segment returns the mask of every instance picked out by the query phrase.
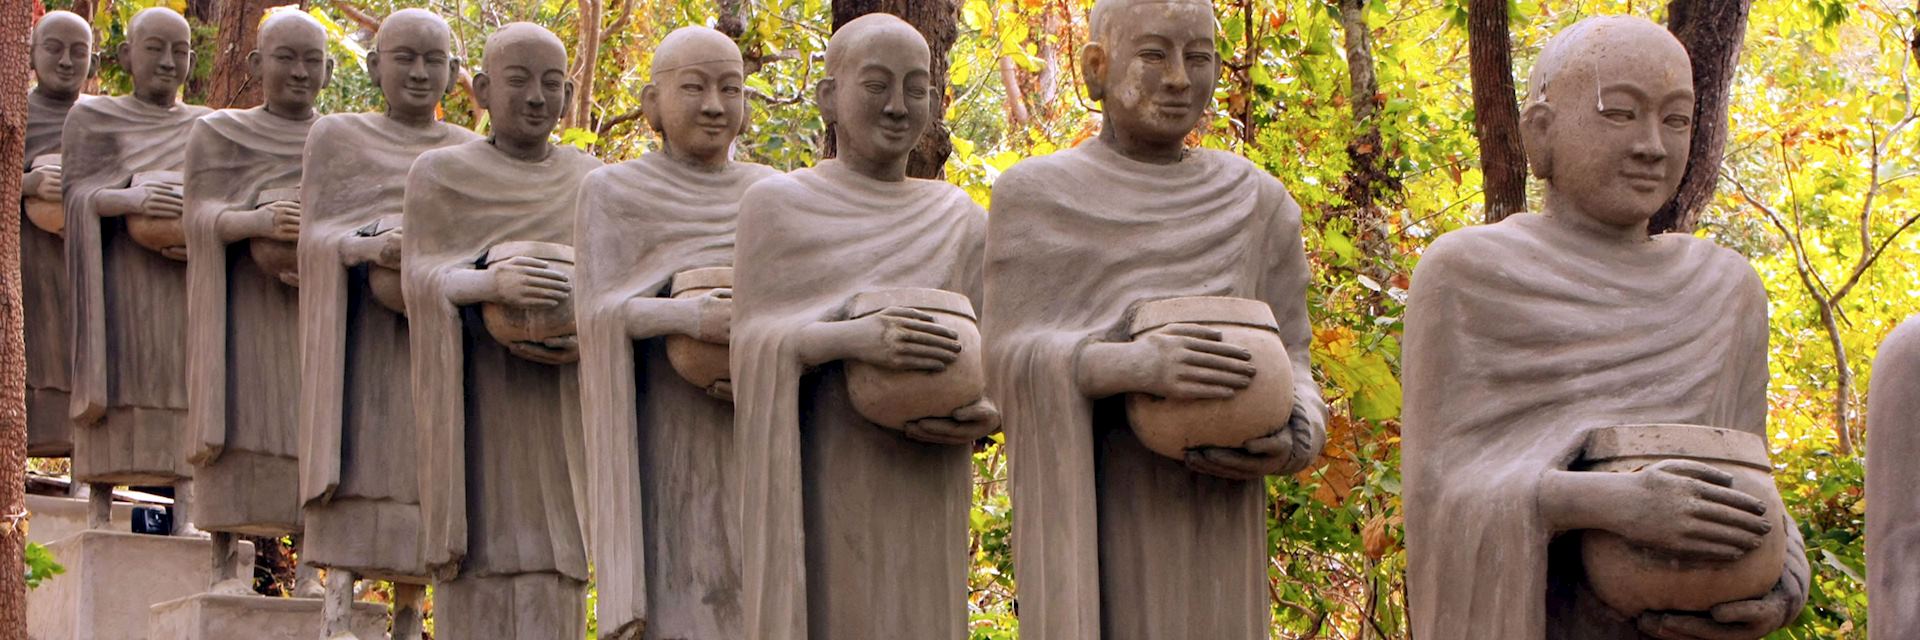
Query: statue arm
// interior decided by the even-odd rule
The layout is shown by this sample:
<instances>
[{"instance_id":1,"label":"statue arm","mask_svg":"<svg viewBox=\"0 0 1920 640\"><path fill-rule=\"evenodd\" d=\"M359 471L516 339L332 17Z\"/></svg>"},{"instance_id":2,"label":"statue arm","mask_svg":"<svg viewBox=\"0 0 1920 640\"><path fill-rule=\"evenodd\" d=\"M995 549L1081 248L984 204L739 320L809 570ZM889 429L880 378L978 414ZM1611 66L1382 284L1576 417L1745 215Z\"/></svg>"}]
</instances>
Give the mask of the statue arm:
<instances>
[{"instance_id":1,"label":"statue arm","mask_svg":"<svg viewBox=\"0 0 1920 640\"><path fill-rule=\"evenodd\" d=\"M493 276L486 269L472 268L459 268L442 273L443 283L442 289L450 303L456 306L463 306L496 301L499 297Z\"/></svg>"}]
</instances>

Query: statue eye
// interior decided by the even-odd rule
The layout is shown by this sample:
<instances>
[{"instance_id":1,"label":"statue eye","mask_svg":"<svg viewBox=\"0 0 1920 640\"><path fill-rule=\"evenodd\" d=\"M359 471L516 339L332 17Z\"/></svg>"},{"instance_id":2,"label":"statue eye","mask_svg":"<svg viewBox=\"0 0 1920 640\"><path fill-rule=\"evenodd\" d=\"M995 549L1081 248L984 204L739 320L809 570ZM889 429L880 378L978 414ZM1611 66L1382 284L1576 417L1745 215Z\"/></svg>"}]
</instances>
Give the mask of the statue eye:
<instances>
[{"instance_id":1,"label":"statue eye","mask_svg":"<svg viewBox=\"0 0 1920 640\"><path fill-rule=\"evenodd\" d=\"M1138 57L1143 60L1156 63L1164 60L1166 55L1163 51L1152 49L1144 49L1139 52Z\"/></svg>"},{"instance_id":2,"label":"statue eye","mask_svg":"<svg viewBox=\"0 0 1920 640\"><path fill-rule=\"evenodd\" d=\"M1196 52L1188 55L1186 60L1191 64L1207 64L1212 62L1213 58L1211 54L1207 53Z\"/></svg>"},{"instance_id":3,"label":"statue eye","mask_svg":"<svg viewBox=\"0 0 1920 640\"><path fill-rule=\"evenodd\" d=\"M681 85L682 90L691 93L699 93L705 88L701 85L696 83L688 83Z\"/></svg>"},{"instance_id":4,"label":"statue eye","mask_svg":"<svg viewBox=\"0 0 1920 640\"><path fill-rule=\"evenodd\" d=\"M875 94L880 94L886 92L887 88L886 83L875 81L863 83L864 88L870 93Z\"/></svg>"},{"instance_id":5,"label":"statue eye","mask_svg":"<svg viewBox=\"0 0 1920 640\"><path fill-rule=\"evenodd\" d=\"M1606 109L1601 112L1602 117L1612 122L1621 123L1629 122L1635 119L1633 111L1624 109Z\"/></svg>"},{"instance_id":6,"label":"statue eye","mask_svg":"<svg viewBox=\"0 0 1920 640\"><path fill-rule=\"evenodd\" d=\"M738 86L727 86L722 89L722 93L730 97L741 95L742 89Z\"/></svg>"},{"instance_id":7,"label":"statue eye","mask_svg":"<svg viewBox=\"0 0 1920 640\"><path fill-rule=\"evenodd\" d=\"M1691 117L1680 115L1670 115L1665 120L1665 124L1676 129L1683 129L1691 127L1692 121Z\"/></svg>"}]
</instances>

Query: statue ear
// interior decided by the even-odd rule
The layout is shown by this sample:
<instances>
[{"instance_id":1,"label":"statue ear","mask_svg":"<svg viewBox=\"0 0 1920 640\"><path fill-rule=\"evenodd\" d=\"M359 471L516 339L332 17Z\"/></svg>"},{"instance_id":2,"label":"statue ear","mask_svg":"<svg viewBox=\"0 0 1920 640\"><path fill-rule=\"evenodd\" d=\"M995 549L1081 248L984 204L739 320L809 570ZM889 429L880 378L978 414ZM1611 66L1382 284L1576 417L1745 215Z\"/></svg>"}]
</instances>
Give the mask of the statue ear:
<instances>
[{"instance_id":1,"label":"statue ear","mask_svg":"<svg viewBox=\"0 0 1920 640\"><path fill-rule=\"evenodd\" d=\"M254 78L261 78L261 65L263 57L259 50L256 49L247 55L247 62L250 75Z\"/></svg>"},{"instance_id":2,"label":"statue ear","mask_svg":"<svg viewBox=\"0 0 1920 640\"><path fill-rule=\"evenodd\" d=\"M335 69L335 60L329 55L325 61L324 70L318 88L323 89L329 86Z\"/></svg>"},{"instance_id":3,"label":"statue ear","mask_svg":"<svg viewBox=\"0 0 1920 640\"><path fill-rule=\"evenodd\" d=\"M567 80L564 85L563 113L571 111L576 89L575 83L571 80Z\"/></svg>"},{"instance_id":4,"label":"statue ear","mask_svg":"<svg viewBox=\"0 0 1920 640\"><path fill-rule=\"evenodd\" d=\"M489 102L487 98L490 89L491 79L487 72L482 71L473 75L472 82L475 104L482 109L488 109Z\"/></svg>"},{"instance_id":5,"label":"statue ear","mask_svg":"<svg viewBox=\"0 0 1920 640\"><path fill-rule=\"evenodd\" d=\"M445 89L444 95L450 95L455 91L458 86L458 76L462 73L463 67L462 61L459 57L453 56L448 56L448 77Z\"/></svg>"},{"instance_id":6,"label":"statue ear","mask_svg":"<svg viewBox=\"0 0 1920 640\"><path fill-rule=\"evenodd\" d=\"M1082 48L1082 73L1089 99L1096 102L1104 101L1104 95L1109 69L1108 53L1099 42L1090 42Z\"/></svg>"},{"instance_id":7,"label":"statue ear","mask_svg":"<svg viewBox=\"0 0 1920 640\"><path fill-rule=\"evenodd\" d=\"M379 64L380 54L379 49L375 48L369 50L366 57L365 66L365 70L367 74L372 80L374 85L378 88L379 82Z\"/></svg>"},{"instance_id":8,"label":"statue ear","mask_svg":"<svg viewBox=\"0 0 1920 640\"><path fill-rule=\"evenodd\" d=\"M649 128L659 134L665 140L665 129L658 103L658 89L656 84L649 82L641 90L640 97L642 114Z\"/></svg>"},{"instance_id":9,"label":"statue ear","mask_svg":"<svg viewBox=\"0 0 1920 640\"><path fill-rule=\"evenodd\" d=\"M837 108L834 102L834 98L836 87L836 80L830 76L821 80L816 87L815 100L824 123L830 126L837 120Z\"/></svg>"},{"instance_id":10,"label":"statue ear","mask_svg":"<svg viewBox=\"0 0 1920 640\"><path fill-rule=\"evenodd\" d=\"M1533 101L1527 105L1522 114L1521 123L1522 144L1532 175L1538 179L1551 180L1553 157L1549 134L1556 115L1551 105L1544 101Z\"/></svg>"},{"instance_id":11,"label":"statue ear","mask_svg":"<svg viewBox=\"0 0 1920 640\"><path fill-rule=\"evenodd\" d=\"M127 68L131 50L131 43L123 41L116 47L114 60L123 70L131 74L131 70Z\"/></svg>"},{"instance_id":12,"label":"statue ear","mask_svg":"<svg viewBox=\"0 0 1920 640\"><path fill-rule=\"evenodd\" d=\"M97 77L102 64L102 57L101 53L96 51L89 55L89 66L87 72L86 77L91 79Z\"/></svg>"}]
</instances>

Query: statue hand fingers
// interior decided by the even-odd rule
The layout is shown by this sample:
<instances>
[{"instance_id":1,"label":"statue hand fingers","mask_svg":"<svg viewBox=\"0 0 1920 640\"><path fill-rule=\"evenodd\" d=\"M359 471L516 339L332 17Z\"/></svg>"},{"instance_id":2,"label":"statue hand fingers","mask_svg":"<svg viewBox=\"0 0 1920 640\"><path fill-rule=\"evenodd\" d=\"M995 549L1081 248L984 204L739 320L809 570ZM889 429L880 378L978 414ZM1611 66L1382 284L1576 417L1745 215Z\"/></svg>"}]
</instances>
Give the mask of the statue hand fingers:
<instances>
[{"instance_id":1,"label":"statue hand fingers","mask_svg":"<svg viewBox=\"0 0 1920 640\"><path fill-rule=\"evenodd\" d=\"M1173 323L1162 328L1162 335L1176 336L1196 339L1204 341L1218 341L1224 336L1220 330L1196 324L1186 323Z\"/></svg>"}]
</instances>

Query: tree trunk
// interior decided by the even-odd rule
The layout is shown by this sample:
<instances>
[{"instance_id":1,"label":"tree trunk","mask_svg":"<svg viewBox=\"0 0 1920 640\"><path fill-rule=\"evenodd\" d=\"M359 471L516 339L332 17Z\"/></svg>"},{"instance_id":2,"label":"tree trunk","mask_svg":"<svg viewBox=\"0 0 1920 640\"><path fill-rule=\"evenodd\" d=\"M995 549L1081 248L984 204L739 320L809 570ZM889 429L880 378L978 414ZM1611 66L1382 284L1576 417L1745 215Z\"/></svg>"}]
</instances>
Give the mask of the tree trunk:
<instances>
[{"instance_id":1,"label":"tree trunk","mask_svg":"<svg viewBox=\"0 0 1920 640\"><path fill-rule=\"evenodd\" d=\"M259 24L267 8L278 4L283 0L226 0L218 4L216 20L216 44L212 52L212 73L205 86L204 105L214 108L245 108L259 105L263 100L258 82L251 77L247 57L256 47Z\"/></svg>"},{"instance_id":2,"label":"tree trunk","mask_svg":"<svg viewBox=\"0 0 1920 640\"><path fill-rule=\"evenodd\" d=\"M1649 228L1650 233L1691 232L1716 190L1727 137L1730 89L1742 48L1751 0L1672 0L1668 6L1668 27L1686 48L1692 63L1696 103L1694 127L1686 171L1675 197L1651 218Z\"/></svg>"},{"instance_id":3,"label":"tree trunk","mask_svg":"<svg viewBox=\"0 0 1920 640\"><path fill-rule=\"evenodd\" d=\"M908 164L907 173L910 177L936 179L943 177L945 163L953 149L945 120L949 75L949 52L958 36L956 6L949 0L835 0L832 5L834 31L854 19L870 13L883 12L898 16L914 26L927 40L932 53L930 69L934 112L931 125L912 153ZM834 157L837 151L834 133L829 126L820 156L823 160Z\"/></svg>"},{"instance_id":4,"label":"tree trunk","mask_svg":"<svg viewBox=\"0 0 1920 640\"><path fill-rule=\"evenodd\" d=\"M1470 46L1470 65L1476 134L1481 150L1481 166L1484 176L1485 221L1492 224L1526 207L1526 160L1521 141L1519 114L1513 80L1507 0L1468 0L1468 27Z\"/></svg>"},{"instance_id":5,"label":"tree trunk","mask_svg":"<svg viewBox=\"0 0 1920 640\"><path fill-rule=\"evenodd\" d=\"M0 216L0 638L26 638L24 548L26 535L23 528L26 457L25 361L20 258L20 215ZM21 167L25 167L26 90L29 78L33 3L15 1L0 4L0 87L10 88L0 92L0 167L0 200L18 208L21 198Z\"/></svg>"},{"instance_id":6,"label":"tree trunk","mask_svg":"<svg viewBox=\"0 0 1920 640\"><path fill-rule=\"evenodd\" d=\"M1347 150L1351 163L1344 179L1343 194L1347 202L1345 215L1353 221L1358 246L1367 259L1360 269L1361 273L1381 284L1387 281L1385 263L1392 255L1391 234L1384 210L1377 204L1377 197L1383 190L1398 189L1397 180L1382 166L1383 140L1377 117L1380 91L1375 70L1376 65L1365 15L1367 0L1339 0L1340 19L1344 35L1344 47L1349 73L1349 101L1356 130Z\"/></svg>"}]
</instances>

